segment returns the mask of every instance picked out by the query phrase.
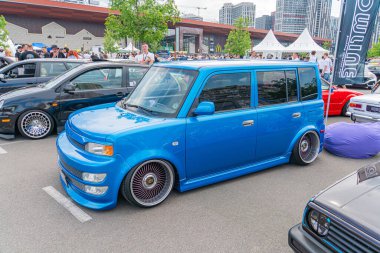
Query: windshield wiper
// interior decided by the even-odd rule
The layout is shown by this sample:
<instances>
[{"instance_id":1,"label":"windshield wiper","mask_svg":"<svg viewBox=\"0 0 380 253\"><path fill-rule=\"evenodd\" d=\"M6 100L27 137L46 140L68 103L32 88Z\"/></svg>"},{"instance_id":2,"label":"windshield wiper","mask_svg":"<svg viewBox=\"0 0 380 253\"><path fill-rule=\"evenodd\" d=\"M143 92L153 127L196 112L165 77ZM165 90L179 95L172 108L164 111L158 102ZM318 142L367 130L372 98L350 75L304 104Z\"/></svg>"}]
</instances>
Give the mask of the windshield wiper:
<instances>
[{"instance_id":1,"label":"windshield wiper","mask_svg":"<svg viewBox=\"0 0 380 253\"><path fill-rule=\"evenodd\" d=\"M155 112L151 110L144 107L142 107L138 105L126 103L123 104L129 107L132 107L140 109L149 113L152 114Z\"/></svg>"}]
</instances>

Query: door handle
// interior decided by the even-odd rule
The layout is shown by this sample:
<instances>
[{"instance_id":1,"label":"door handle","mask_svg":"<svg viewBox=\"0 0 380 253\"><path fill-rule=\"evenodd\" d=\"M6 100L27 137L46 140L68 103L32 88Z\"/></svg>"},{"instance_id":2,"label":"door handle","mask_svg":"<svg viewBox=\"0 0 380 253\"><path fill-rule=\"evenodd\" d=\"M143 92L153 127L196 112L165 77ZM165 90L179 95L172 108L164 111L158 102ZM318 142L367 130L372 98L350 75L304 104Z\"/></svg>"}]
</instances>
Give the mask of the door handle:
<instances>
[{"instance_id":1,"label":"door handle","mask_svg":"<svg viewBox=\"0 0 380 253\"><path fill-rule=\"evenodd\" d=\"M242 124L245 128L246 126L250 126L254 125L254 120L246 120L245 122L244 120Z\"/></svg>"},{"instance_id":2,"label":"door handle","mask_svg":"<svg viewBox=\"0 0 380 253\"><path fill-rule=\"evenodd\" d=\"M293 113L292 116L294 118L300 118L301 117L301 113L299 112L295 113Z\"/></svg>"}]
</instances>

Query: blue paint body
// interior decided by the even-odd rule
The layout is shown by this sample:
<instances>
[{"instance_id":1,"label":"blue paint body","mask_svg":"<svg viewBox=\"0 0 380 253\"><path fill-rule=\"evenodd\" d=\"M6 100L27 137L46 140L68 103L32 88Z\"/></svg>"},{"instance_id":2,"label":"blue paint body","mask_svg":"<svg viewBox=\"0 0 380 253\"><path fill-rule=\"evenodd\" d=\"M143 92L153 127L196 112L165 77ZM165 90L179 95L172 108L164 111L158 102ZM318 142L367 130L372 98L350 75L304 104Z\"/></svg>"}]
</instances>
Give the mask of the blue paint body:
<instances>
[{"instance_id":1,"label":"blue paint body","mask_svg":"<svg viewBox=\"0 0 380 253\"><path fill-rule=\"evenodd\" d=\"M322 150L324 137L321 131L325 128L323 120L323 106L320 81L317 77L318 91L318 99L305 102L300 101L258 108L256 70L282 70L289 69L297 71L297 67L313 67L319 77L317 66L308 63L276 61L228 61L224 62L185 62L154 65L165 68L178 68L198 71L198 75L176 116L172 118L160 118L132 112L122 108L117 104L105 104L80 110L72 114L66 124L66 131L59 135L57 143L60 167L69 180L67 185L62 181L63 187L76 202L84 206L95 209L109 209L115 207L120 186L124 178L131 169L145 161L152 159L162 159L170 162L176 170L176 188L181 192L229 179L289 162L294 145L306 131L313 130L319 134L321 142L320 151ZM247 109L228 111L206 115L195 116L190 113L194 100L199 96L205 84L210 77L218 73L235 73L238 72L251 72L251 108ZM83 145L89 142L114 145L114 156L108 157L91 154L83 150ZM78 178L64 166L74 167L76 171L95 173L107 173L105 180L100 183L87 183ZM82 192L72 181L95 186L109 186L108 192L101 196L96 196ZM253 127L243 127L242 122L248 120L254 120ZM296 119L291 117L294 112L302 112L302 117Z\"/></svg>"}]
</instances>

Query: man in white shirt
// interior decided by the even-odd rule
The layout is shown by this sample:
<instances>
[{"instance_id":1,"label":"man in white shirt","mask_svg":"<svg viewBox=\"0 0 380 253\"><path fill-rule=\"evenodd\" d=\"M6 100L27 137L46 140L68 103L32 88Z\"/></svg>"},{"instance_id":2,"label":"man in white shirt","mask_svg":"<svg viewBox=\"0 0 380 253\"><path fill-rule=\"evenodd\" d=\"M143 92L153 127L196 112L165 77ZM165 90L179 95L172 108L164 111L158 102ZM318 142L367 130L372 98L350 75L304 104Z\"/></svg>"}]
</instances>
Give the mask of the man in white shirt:
<instances>
[{"instance_id":1,"label":"man in white shirt","mask_svg":"<svg viewBox=\"0 0 380 253\"><path fill-rule=\"evenodd\" d=\"M325 80L330 81L330 77L332 70L332 62L327 53L324 54L324 58L321 62L322 71L321 75Z\"/></svg>"},{"instance_id":2,"label":"man in white shirt","mask_svg":"<svg viewBox=\"0 0 380 253\"><path fill-rule=\"evenodd\" d=\"M292 58L292 60L299 61L300 61L298 53L293 53Z\"/></svg>"},{"instance_id":3,"label":"man in white shirt","mask_svg":"<svg viewBox=\"0 0 380 253\"><path fill-rule=\"evenodd\" d=\"M138 64L152 65L154 62L154 54L148 51L149 48L147 44L145 43L142 44L142 49L140 54L135 57L135 62L140 63Z\"/></svg>"},{"instance_id":4,"label":"man in white shirt","mask_svg":"<svg viewBox=\"0 0 380 253\"><path fill-rule=\"evenodd\" d=\"M316 55L316 51L312 51L310 57L309 62L318 63Z\"/></svg>"}]
</instances>

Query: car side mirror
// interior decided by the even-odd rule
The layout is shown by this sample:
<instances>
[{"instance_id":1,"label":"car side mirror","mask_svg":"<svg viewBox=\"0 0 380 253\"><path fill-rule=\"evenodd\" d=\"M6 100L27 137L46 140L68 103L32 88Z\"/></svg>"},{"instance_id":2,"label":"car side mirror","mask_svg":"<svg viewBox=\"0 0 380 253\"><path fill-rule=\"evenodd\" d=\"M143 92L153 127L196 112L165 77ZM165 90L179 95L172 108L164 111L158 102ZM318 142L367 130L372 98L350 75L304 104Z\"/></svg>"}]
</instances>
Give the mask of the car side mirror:
<instances>
[{"instance_id":1,"label":"car side mirror","mask_svg":"<svg viewBox=\"0 0 380 253\"><path fill-rule=\"evenodd\" d=\"M213 102L204 101L199 104L193 113L198 116L199 115L211 115L215 113L215 106Z\"/></svg>"},{"instance_id":2,"label":"car side mirror","mask_svg":"<svg viewBox=\"0 0 380 253\"><path fill-rule=\"evenodd\" d=\"M5 76L4 74L0 74L0 82L6 83Z\"/></svg>"},{"instance_id":3,"label":"car side mirror","mask_svg":"<svg viewBox=\"0 0 380 253\"><path fill-rule=\"evenodd\" d=\"M73 83L69 83L65 85L63 89L64 92L66 93L73 94L76 89L74 84Z\"/></svg>"}]
</instances>

